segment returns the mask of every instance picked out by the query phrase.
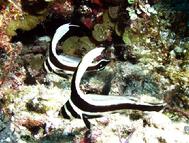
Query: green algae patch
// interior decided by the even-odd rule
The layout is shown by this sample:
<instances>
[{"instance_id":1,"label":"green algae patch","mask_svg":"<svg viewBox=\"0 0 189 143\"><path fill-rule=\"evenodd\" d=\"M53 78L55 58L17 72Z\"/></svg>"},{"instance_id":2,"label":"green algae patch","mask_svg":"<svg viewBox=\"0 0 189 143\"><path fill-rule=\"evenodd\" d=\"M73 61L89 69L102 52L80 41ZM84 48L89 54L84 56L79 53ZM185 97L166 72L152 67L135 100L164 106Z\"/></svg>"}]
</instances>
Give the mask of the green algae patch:
<instances>
[{"instance_id":1,"label":"green algae patch","mask_svg":"<svg viewBox=\"0 0 189 143\"><path fill-rule=\"evenodd\" d=\"M89 38L85 36L83 37L71 36L73 37L68 38L67 40L63 42L61 47L63 50L65 54L74 55L80 56L84 54L87 51L94 48L95 46L90 40Z\"/></svg>"},{"instance_id":2,"label":"green algae patch","mask_svg":"<svg viewBox=\"0 0 189 143\"><path fill-rule=\"evenodd\" d=\"M30 65L32 68L33 69L40 70L42 68L44 60L41 54L37 54L39 55L34 55L31 60Z\"/></svg>"},{"instance_id":3,"label":"green algae patch","mask_svg":"<svg viewBox=\"0 0 189 143\"><path fill-rule=\"evenodd\" d=\"M129 31L125 31L123 36L123 40L126 44L131 46L132 44L132 40L131 39L132 35Z\"/></svg>"},{"instance_id":4,"label":"green algae patch","mask_svg":"<svg viewBox=\"0 0 189 143\"><path fill-rule=\"evenodd\" d=\"M108 40L109 37L111 37L112 31L113 28L114 30L114 24L112 23L110 18L107 12L103 14L103 23L101 24L97 24L94 26L94 30L92 31L92 35L95 40L99 42L104 42L102 41Z\"/></svg>"},{"instance_id":5,"label":"green algae patch","mask_svg":"<svg viewBox=\"0 0 189 143\"><path fill-rule=\"evenodd\" d=\"M104 41L108 39L108 37L110 37L111 32L109 28L109 26L101 24L96 24L94 27L94 31L92 32L93 38L99 42L100 42Z\"/></svg>"},{"instance_id":6,"label":"green algae patch","mask_svg":"<svg viewBox=\"0 0 189 143\"><path fill-rule=\"evenodd\" d=\"M16 30L19 29L23 30L24 31L28 31L34 28L35 26L36 28L36 25L43 21L46 18L43 16L38 16L26 15L20 18L21 19L11 20L7 27L6 31L7 35L12 36L13 36L17 35Z\"/></svg>"}]
</instances>

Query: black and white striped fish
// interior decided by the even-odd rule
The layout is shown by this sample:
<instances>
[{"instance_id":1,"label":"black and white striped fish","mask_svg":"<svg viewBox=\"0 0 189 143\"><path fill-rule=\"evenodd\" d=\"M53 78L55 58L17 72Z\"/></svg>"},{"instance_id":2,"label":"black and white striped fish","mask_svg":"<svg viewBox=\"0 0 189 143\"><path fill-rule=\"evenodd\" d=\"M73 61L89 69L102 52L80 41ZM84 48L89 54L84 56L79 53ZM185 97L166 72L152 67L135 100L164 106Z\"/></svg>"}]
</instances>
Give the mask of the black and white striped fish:
<instances>
[{"instance_id":1,"label":"black and white striped fish","mask_svg":"<svg viewBox=\"0 0 189 143\"><path fill-rule=\"evenodd\" d=\"M66 119L77 118L83 119L84 123L85 123L86 127L90 129L90 123L87 119L100 117L102 116L106 113L110 112L110 113L117 110L126 109L131 109L145 111L159 111L164 108L164 104L144 104L136 103L135 101L125 97L111 96L100 95L88 94L86 95L81 91L80 86L80 82L81 80L83 75L88 67L92 62L95 58L102 54L102 52L106 49L103 47L99 47L101 48L96 48L90 51L84 56L76 70L73 76L71 86L71 96L69 100L63 105L59 113L61 115ZM101 59L98 63L99 66L105 66L109 61L110 60Z\"/></svg>"},{"instance_id":2,"label":"black and white striped fish","mask_svg":"<svg viewBox=\"0 0 189 143\"><path fill-rule=\"evenodd\" d=\"M58 55L56 51L56 48L59 41L65 34L69 31L70 27L79 27L79 25L75 25L68 23L66 24L64 24L57 29L54 35L49 49L49 53L48 57L45 61L43 67L44 65L44 69L49 73L50 72L56 73L54 74L62 75L73 74L76 69L78 65L81 60L82 59L73 56L63 55L65 54ZM97 64L95 64L91 63L88 68L87 70L94 71L92 70L96 70L99 68Z\"/></svg>"}]
</instances>

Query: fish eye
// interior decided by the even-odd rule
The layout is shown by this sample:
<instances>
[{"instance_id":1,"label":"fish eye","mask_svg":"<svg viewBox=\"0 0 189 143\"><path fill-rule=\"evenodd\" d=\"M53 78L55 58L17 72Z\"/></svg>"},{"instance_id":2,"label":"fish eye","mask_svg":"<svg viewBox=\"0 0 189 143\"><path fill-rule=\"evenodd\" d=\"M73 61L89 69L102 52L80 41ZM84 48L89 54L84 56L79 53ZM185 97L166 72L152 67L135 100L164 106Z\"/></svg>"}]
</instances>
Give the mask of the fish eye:
<instances>
[{"instance_id":1,"label":"fish eye","mask_svg":"<svg viewBox=\"0 0 189 143\"><path fill-rule=\"evenodd\" d=\"M99 65L100 68L103 68L111 61L107 60L102 60Z\"/></svg>"}]
</instances>

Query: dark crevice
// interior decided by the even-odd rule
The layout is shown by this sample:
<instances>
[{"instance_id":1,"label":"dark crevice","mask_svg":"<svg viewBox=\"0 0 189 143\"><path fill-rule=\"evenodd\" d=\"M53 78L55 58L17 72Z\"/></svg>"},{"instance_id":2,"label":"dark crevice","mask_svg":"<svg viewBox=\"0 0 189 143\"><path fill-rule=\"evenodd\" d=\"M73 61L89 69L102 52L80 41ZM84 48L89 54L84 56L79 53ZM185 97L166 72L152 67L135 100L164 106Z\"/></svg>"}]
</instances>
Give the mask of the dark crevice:
<instances>
[{"instance_id":1,"label":"dark crevice","mask_svg":"<svg viewBox=\"0 0 189 143\"><path fill-rule=\"evenodd\" d=\"M18 29L16 30L17 34L16 36L12 37L11 42L15 42L20 41L25 45L34 43L35 40L37 40L37 38L43 36L47 36L52 37L57 28L65 22L66 21L62 18L52 17L48 17L45 21L39 24L33 29L32 29L29 31L24 31L20 29Z\"/></svg>"}]
</instances>

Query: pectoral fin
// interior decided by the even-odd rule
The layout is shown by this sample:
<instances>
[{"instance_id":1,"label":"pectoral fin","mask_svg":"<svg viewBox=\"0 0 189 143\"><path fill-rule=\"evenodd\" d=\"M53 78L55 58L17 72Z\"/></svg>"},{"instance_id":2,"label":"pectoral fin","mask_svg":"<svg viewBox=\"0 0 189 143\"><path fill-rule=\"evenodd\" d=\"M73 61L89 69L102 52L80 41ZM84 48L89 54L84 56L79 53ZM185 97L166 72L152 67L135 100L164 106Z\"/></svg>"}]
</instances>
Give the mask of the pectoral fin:
<instances>
[{"instance_id":1,"label":"pectoral fin","mask_svg":"<svg viewBox=\"0 0 189 143\"><path fill-rule=\"evenodd\" d=\"M88 119L87 115L83 114L82 113L82 118L87 128L90 130L91 126L91 124Z\"/></svg>"}]
</instances>

